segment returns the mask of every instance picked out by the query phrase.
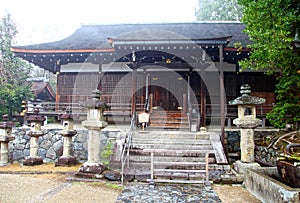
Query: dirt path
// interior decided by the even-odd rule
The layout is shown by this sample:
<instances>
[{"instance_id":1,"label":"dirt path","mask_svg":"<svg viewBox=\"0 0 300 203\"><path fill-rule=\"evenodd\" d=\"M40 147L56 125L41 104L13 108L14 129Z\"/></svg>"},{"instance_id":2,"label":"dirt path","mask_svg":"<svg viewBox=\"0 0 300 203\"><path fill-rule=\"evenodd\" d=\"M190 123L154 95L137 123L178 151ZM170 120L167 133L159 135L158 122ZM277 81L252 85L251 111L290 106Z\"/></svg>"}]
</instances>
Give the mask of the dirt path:
<instances>
[{"instance_id":1,"label":"dirt path","mask_svg":"<svg viewBox=\"0 0 300 203\"><path fill-rule=\"evenodd\" d=\"M260 203L262 202L257 199L242 186L238 185L236 186L226 185L214 184L212 187L214 190L216 192L223 203L241 203L239 202L248 203Z\"/></svg>"},{"instance_id":2,"label":"dirt path","mask_svg":"<svg viewBox=\"0 0 300 203\"><path fill-rule=\"evenodd\" d=\"M4 174L3 174L0 174L1 183L0 186L0 203L17 203L21 202L30 203L44 202L51 203L66 203L83 202L87 203L92 202L99 202L99 200L104 203L114 203L116 200L121 190L110 188L101 183L94 183L66 182L66 176L64 175L53 174L33 175Z\"/></svg>"},{"instance_id":3,"label":"dirt path","mask_svg":"<svg viewBox=\"0 0 300 203\"><path fill-rule=\"evenodd\" d=\"M20 165L9 165L4 167L0 167L0 193L0 203L17 203L21 202L30 203L40 202L55 203L83 202L86 203L93 202L110 203L114 203L121 192L120 186L118 190L112 187L115 186L119 186L105 183L94 183L72 182L65 181L68 175L64 175L61 173L76 172L79 170L79 166L69 167L54 167L54 164L43 164L45 165L30 167L20 167ZM224 203L235 203L239 202L254 203L259 203L259 201L244 188L241 186L235 186L214 184L212 187ZM21 173L30 173L28 174L19 174Z\"/></svg>"}]
</instances>

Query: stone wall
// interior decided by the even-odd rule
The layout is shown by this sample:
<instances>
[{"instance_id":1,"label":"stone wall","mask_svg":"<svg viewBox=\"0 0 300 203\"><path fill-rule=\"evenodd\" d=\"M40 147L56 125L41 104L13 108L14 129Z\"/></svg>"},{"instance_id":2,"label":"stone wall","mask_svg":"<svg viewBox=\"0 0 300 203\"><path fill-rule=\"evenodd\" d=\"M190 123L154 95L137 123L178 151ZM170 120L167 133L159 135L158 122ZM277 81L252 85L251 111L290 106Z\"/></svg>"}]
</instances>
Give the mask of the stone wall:
<instances>
[{"instance_id":1,"label":"stone wall","mask_svg":"<svg viewBox=\"0 0 300 203\"><path fill-rule=\"evenodd\" d=\"M50 162L55 162L62 155L63 151L63 137L59 133L62 129L47 129L47 133L43 136L39 137L39 144L38 155L43 159L45 163ZM9 142L9 163L18 162L22 162L26 159L24 158L29 156L30 146L30 137L26 134L30 129L14 128L13 131L13 135L15 138L13 141ZM88 156L87 152L88 148L87 144L88 130L77 130L77 134L72 138L73 143L72 150L71 154L75 157L78 162L82 162L86 161ZM101 149L103 149L109 139L113 139L121 132L106 131L102 129L101 134L102 138Z\"/></svg>"},{"instance_id":2,"label":"stone wall","mask_svg":"<svg viewBox=\"0 0 300 203\"><path fill-rule=\"evenodd\" d=\"M270 165L274 165L274 164L276 160L276 156L279 154L275 152L275 151L264 146L261 146L262 141L261 141L273 136L277 131L276 129L272 130L268 130L264 131L263 129L261 130L255 130L254 132L255 144L255 158L267 163ZM240 131L241 130L237 129L236 130L226 131L225 149L228 156L228 159L230 163L234 163L235 161L240 160Z\"/></svg>"}]
</instances>

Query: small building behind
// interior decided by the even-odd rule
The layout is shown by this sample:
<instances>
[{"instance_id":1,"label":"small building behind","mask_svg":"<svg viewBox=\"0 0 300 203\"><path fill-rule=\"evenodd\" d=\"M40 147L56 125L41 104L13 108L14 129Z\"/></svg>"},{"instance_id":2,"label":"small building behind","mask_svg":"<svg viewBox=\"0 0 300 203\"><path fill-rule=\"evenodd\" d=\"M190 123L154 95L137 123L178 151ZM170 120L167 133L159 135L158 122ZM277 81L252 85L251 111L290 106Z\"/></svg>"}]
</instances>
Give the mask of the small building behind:
<instances>
[{"instance_id":1,"label":"small building behind","mask_svg":"<svg viewBox=\"0 0 300 203\"><path fill-rule=\"evenodd\" d=\"M42 77L38 77L34 78L30 78L29 81L31 81L31 89L34 96L34 100L38 100L45 101L54 102L55 100L55 93L49 82L48 82L46 78Z\"/></svg>"}]
</instances>

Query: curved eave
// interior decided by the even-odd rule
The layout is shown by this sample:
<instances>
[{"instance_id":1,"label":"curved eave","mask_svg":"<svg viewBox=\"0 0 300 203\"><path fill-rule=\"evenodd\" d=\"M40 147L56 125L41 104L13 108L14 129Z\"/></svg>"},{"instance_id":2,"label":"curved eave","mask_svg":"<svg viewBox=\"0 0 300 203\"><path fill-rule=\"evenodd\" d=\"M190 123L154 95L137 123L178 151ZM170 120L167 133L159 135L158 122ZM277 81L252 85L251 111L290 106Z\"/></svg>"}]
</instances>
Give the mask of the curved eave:
<instances>
[{"instance_id":1,"label":"curved eave","mask_svg":"<svg viewBox=\"0 0 300 203\"><path fill-rule=\"evenodd\" d=\"M12 52L17 53L37 53L41 54L46 53L44 54L51 53L95 53L100 53L115 52L115 50L114 48L98 49L76 49L58 50L45 50L29 49L25 49L13 47L11 49Z\"/></svg>"},{"instance_id":2,"label":"curved eave","mask_svg":"<svg viewBox=\"0 0 300 203\"><path fill-rule=\"evenodd\" d=\"M71 63L82 63L87 62L100 64L103 60L105 61L116 60L115 55L115 49L111 48L101 49L89 49L67 50L48 50L28 49L24 49L12 47L11 49L14 53L16 57L19 57L31 63L51 72L55 73L60 70L60 65Z\"/></svg>"}]
</instances>

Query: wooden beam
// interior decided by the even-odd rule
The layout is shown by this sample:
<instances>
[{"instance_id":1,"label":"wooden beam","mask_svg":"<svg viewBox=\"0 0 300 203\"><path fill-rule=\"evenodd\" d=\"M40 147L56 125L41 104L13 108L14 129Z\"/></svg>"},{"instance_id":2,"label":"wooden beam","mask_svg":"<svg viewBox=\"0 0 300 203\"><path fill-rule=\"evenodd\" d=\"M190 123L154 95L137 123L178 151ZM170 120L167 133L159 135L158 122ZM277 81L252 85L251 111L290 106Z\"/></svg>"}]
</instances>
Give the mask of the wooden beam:
<instances>
[{"instance_id":1,"label":"wooden beam","mask_svg":"<svg viewBox=\"0 0 300 203\"><path fill-rule=\"evenodd\" d=\"M131 107L131 113L132 117L135 112L136 110L136 97L137 83L136 85L137 81L137 71L136 67L134 67L136 68L132 70L132 92ZM136 64L133 65L137 66L136 65Z\"/></svg>"},{"instance_id":2,"label":"wooden beam","mask_svg":"<svg viewBox=\"0 0 300 203\"><path fill-rule=\"evenodd\" d=\"M225 96L224 79L224 75L223 58L223 45L221 44L219 45L219 49L220 69L220 106L221 130L221 141L224 146L225 130Z\"/></svg>"},{"instance_id":3,"label":"wooden beam","mask_svg":"<svg viewBox=\"0 0 300 203\"><path fill-rule=\"evenodd\" d=\"M200 105L201 109L199 110L201 110L200 125L201 127L205 127L206 125L206 92L204 87L206 83L205 82L205 69L201 68L200 76L201 76L200 84L201 84L200 90L201 102L201 107Z\"/></svg>"}]
</instances>

